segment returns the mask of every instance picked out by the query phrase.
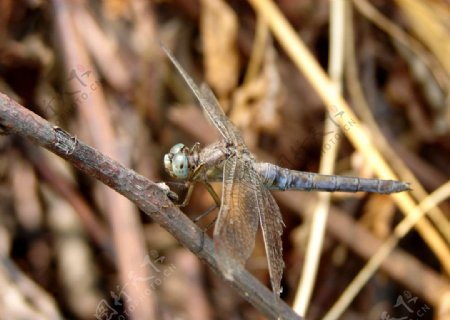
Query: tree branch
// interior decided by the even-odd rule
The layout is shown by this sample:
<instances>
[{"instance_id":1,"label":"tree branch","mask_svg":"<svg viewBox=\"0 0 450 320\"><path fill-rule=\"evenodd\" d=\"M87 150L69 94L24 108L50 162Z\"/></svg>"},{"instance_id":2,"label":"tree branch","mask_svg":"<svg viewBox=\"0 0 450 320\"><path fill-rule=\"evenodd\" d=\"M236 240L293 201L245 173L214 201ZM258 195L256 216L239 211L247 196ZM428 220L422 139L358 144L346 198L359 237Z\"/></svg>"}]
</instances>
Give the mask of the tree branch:
<instances>
[{"instance_id":1,"label":"tree branch","mask_svg":"<svg viewBox=\"0 0 450 320\"><path fill-rule=\"evenodd\" d=\"M190 250L213 269L216 273L220 274L214 254L214 247L210 238L169 200L165 192L155 183L102 154L97 150L86 145L60 128L53 126L47 121L23 107L5 95L0 92L0 127L7 133L13 133L28 139L65 159L84 173L99 180L126 197L176 238L179 242ZM291 308L265 287L244 268L235 274L232 281L225 280L241 294L241 296L255 306L261 312L272 319L301 319Z\"/></svg>"}]
</instances>

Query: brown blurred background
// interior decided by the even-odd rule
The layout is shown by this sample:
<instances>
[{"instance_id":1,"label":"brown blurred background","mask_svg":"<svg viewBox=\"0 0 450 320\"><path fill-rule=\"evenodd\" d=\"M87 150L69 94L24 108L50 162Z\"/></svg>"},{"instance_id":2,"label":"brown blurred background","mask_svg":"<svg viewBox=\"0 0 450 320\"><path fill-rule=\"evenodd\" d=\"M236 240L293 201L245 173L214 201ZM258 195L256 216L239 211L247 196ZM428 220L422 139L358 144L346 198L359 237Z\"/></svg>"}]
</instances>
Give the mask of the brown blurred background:
<instances>
[{"instance_id":1,"label":"brown blurred background","mask_svg":"<svg viewBox=\"0 0 450 320\"><path fill-rule=\"evenodd\" d=\"M158 42L167 46L196 81L206 81L214 91L228 116L240 129L249 147L260 159L293 169L318 172L323 140L338 147L335 172L344 175L376 177L364 158L344 136L334 137L340 129L324 130L324 119L329 116L321 99L274 39L261 18L247 1L200 0L147 1L143 0L108 1L58 0L1 0L0 5L0 91L47 120L154 181L171 181L162 166L162 157L177 141L189 146L198 141L204 145L219 139L216 131L208 123L192 94L163 54ZM136 209L129 201L67 165L62 159L17 137L0 135L0 319L232 319L264 319L258 312L165 231ZM403 163L428 194L442 185L450 178L449 100L450 76L450 4L447 0L419 1L357 1L348 1L352 10L348 11L345 48L343 94L375 141L384 137L393 153L386 152L382 144L375 144L403 180L412 181L404 175ZM370 256L403 217L390 197L371 194L332 195L332 211L307 319L321 319ZM448 274L420 235L413 230L400 241L397 259L388 259L347 309L343 319L383 319L407 317L425 319L450 319L445 307L450 291L431 294L412 290L421 284L409 283L422 278L449 288ZM317 202L316 194L288 194L302 203L297 205L278 197L286 228L283 235L285 267L282 298L291 305L301 276L313 205ZM325 70L328 66L330 11L330 1L299 1L279 0L276 4ZM269 287L269 280L262 241L258 236L254 254L246 268ZM206 190L199 185L185 213L193 218L214 204ZM448 200L435 209L445 225L438 231L449 246L446 226L450 213ZM391 264L414 268L401 270L405 275L401 281L393 275ZM198 223L206 227L218 211Z\"/></svg>"}]
</instances>

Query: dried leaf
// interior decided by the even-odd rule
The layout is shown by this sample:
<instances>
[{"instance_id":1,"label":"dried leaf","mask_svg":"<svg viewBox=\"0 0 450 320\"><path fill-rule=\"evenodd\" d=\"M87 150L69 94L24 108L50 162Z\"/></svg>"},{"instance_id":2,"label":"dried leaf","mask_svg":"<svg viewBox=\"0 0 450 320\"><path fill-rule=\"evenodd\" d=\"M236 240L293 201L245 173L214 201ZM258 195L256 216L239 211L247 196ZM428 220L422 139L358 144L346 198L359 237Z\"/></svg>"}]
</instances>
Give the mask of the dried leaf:
<instances>
[{"instance_id":1,"label":"dried leaf","mask_svg":"<svg viewBox=\"0 0 450 320\"><path fill-rule=\"evenodd\" d=\"M236 90L233 99L233 108L230 117L235 124L240 128L244 135L246 141L250 146L255 145L260 132L276 133L280 129L281 121L280 109L283 104L283 93L280 76L275 63L276 53L270 45L265 53L263 68L260 73L246 84Z\"/></svg>"},{"instance_id":2,"label":"dried leaf","mask_svg":"<svg viewBox=\"0 0 450 320\"><path fill-rule=\"evenodd\" d=\"M234 11L222 0L202 0L201 24L200 26L202 35L204 52L206 78L211 87L215 90L219 98L226 97L236 86L238 78L238 58L236 45L238 24L237 23L237 18Z\"/></svg>"}]
</instances>

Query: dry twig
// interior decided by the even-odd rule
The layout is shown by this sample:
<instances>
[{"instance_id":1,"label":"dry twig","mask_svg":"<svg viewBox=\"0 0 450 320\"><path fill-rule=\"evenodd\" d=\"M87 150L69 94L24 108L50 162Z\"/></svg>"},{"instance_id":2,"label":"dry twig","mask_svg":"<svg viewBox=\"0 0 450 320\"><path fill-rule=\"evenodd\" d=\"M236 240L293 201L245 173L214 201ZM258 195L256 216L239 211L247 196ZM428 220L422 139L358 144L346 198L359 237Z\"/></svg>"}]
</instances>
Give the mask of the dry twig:
<instances>
[{"instance_id":1,"label":"dry twig","mask_svg":"<svg viewBox=\"0 0 450 320\"><path fill-rule=\"evenodd\" d=\"M0 94L0 126L6 133L13 133L28 139L65 159L84 173L97 179L123 195L131 201L169 232L180 242L218 273L218 265L214 255L214 247L212 241L168 199L165 192L155 183L102 154L97 150L86 145L60 128L54 126L3 94ZM243 297L268 317L280 319L301 319L292 309L259 282L246 270L242 269L230 283Z\"/></svg>"}]
</instances>

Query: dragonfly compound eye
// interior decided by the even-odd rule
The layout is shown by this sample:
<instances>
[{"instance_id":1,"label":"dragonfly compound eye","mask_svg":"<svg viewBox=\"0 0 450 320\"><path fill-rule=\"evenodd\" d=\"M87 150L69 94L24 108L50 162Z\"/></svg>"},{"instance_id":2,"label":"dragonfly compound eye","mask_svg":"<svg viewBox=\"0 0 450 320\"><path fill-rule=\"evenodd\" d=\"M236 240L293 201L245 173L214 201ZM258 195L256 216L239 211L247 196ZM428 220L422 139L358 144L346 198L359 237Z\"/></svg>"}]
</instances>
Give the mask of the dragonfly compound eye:
<instances>
[{"instance_id":1,"label":"dragonfly compound eye","mask_svg":"<svg viewBox=\"0 0 450 320\"><path fill-rule=\"evenodd\" d=\"M186 155L182 153L178 153L173 156L171 166L172 164L172 171L174 175L178 178L183 179L187 179L189 170L188 165L188 159Z\"/></svg>"},{"instance_id":2,"label":"dragonfly compound eye","mask_svg":"<svg viewBox=\"0 0 450 320\"><path fill-rule=\"evenodd\" d=\"M176 154L182 152L185 146L183 145L185 144L179 143L177 144L176 144L170 149L170 153L175 155Z\"/></svg>"},{"instance_id":3,"label":"dragonfly compound eye","mask_svg":"<svg viewBox=\"0 0 450 320\"><path fill-rule=\"evenodd\" d=\"M173 155L171 154L165 154L164 159L164 164L165 170L171 174L172 176L172 161Z\"/></svg>"}]
</instances>

